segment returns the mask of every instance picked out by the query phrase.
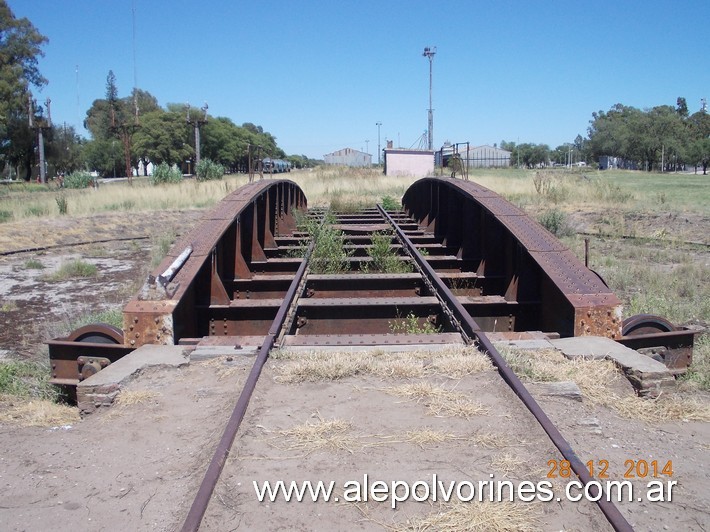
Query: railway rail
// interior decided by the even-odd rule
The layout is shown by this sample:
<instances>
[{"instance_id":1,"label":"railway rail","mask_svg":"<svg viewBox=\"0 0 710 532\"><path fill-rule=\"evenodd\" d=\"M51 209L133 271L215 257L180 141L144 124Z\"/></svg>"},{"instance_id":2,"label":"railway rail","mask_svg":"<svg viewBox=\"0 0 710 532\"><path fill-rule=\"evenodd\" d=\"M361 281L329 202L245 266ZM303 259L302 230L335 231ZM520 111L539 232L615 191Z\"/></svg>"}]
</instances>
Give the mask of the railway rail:
<instances>
[{"instance_id":1,"label":"railway rail","mask_svg":"<svg viewBox=\"0 0 710 532\"><path fill-rule=\"evenodd\" d=\"M474 344L489 357L503 379L538 421L583 483L592 481L587 469L493 346L489 334L510 338L603 335L625 344L658 347L666 366L681 373L691 361L693 333L679 328L660 317L642 315L623 320L621 303L598 275L584 267L569 250L523 212L493 192L474 183L445 178L426 178L415 183L404 195L400 212L386 212L381 206L356 213L336 213L334 219L321 211L308 211L304 192L292 181L262 181L243 186L219 203L193 231L183 237L148 279L137 297L125 305L123 331L98 323L49 342L54 383L72 387L144 344L181 344L189 346L253 346L259 349L257 356L182 529L197 531L270 350L275 346L290 348L315 348L437 344ZM597 503L615 530L632 529L615 506L602 496ZM377 271L378 263L372 252L375 239L386 239L393 271ZM320 255L319 245L326 229L334 240L339 256ZM320 274L314 266L324 262L338 271ZM308 219L314 234L304 232L298 223ZM409 324L398 330L392 324Z\"/></svg>"}]
</instances>

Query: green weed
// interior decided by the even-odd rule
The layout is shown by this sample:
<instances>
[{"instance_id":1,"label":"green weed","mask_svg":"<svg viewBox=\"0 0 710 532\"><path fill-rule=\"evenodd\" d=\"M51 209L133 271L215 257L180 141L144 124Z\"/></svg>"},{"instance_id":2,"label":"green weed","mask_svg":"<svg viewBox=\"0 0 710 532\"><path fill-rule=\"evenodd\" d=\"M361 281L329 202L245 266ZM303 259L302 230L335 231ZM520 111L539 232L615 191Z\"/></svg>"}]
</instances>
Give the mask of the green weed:
<instances>
[{"instance_id":1,"label":"green weed","mask_svg":"<svg viewBox=\"0 0 710 532\"><path fill-rule=\"evenodd\" d=\"M83 278L94 277L98 275L98 269L96 265L77 259L76 259L69 262L62 264L56 272L48 276L46 280L50 282L54 282L63 281L74 278Z\"/></svg>"},{"instance_id":2,"label":"green weed","mask_svg":"<svg viewBox=\"0 0 710 532\"><path fill-rule=\"evenodd\" d=\"M65 188L74 189L78 189L87 188L94 183L94 177L90 173L83 171L77 171L66 175L63 182Z\"/></svg>"},{"instance_id":3,"label":"green weed","mask_svg":"<svg viewBox=\"0 0 710 532\"><path fill-rule=\"evenodd\" d=\"M48 207L41 205L30 205L26 207L24 213L25 217L41 217L49 215L49 211Z\"/></svg>"},{"instance_id":4,"label":"green weed","mask_svg":"<svg viewBox=\"0 0 710 532\"><path fill-rule=\"evenodd\" d=\"M3 313L12 311L17 310L18 307L16 302L14 301L10 301L0 305L0 312L4 312Z\"/></svg>"},{"instance_id":5,"label":"green weed","mask_svg":"<svg viewBox=\"0 0 710 532\"><path fill-rule=\"evenodd\" d=\"M575 233L573 228L572 228L567 220L566 214L558 209L553 209L543 212L538 218L539 223L549 231L556 236L568 236Z\"/></svg>"},{"instance_id":6,"label":"green weed","mask_svg":"<svg viewBox=\"0 0 710 532\"><path fill-rule=\"evenodd\" d=\"M395 199L388 195L382 196L381 202L382 208L387 211L397 211L400 209L400 205Z\"/></svg>"},{"instance_id":7,"label":"green weed","mask_svg":"<svg viewBox=\"0 0 710 532\"><path fill-rule=\"evenodd\" d=\"M710 334L706 333L698 336L693 348L693 358L692 363L687 373L680 378L680 380L690 383L706 391L710 391Z\"/></svg>"},{"instance_id":8,"label":"green weed","mask_svg":"<svg viewBox=\"0 0 710 532\"><path fill-rule=\"evenodd\" d=\"M335 220L332 214L326 213L323 223L316 219L308 218L306 222L306 228L311 240L315 241L310 263L310 268L313 273L322 274L339 274L347 272L350 268L349 258L353 252L345 248L345 234L331 227Z\"/></svg>"},{"instance_id":9,"label":"green weed","mask_svg":"<svg viewBox=\"0 0 710 532\"><path fill-rule=\"evenodd\" d=\"M368 251L368 253L372 260L367 267L367 270L382 273L408 273L412 271L412 266L408 262L402 261L392 245L392 240L393 236L391 232L374 232L371 238L372 244Z\"/></svg>"},{"instance_id":10,"label":"green weed","mask_svg":"<svg viewBox=\"0 0 710 532\"><path fill-rule=\"evenodd\" d=\"M66 215L68 212L68 201L66 197L62 193L55 198L59 211L59 215Z\"/></svg>"},{"instance_id":11,"label":"green weed","mask_svg":"<svg viewBox=\"0 0 710 532\"><path fill-rule=\"evenodd\" d=\"M404 318L398 318L393 321L389 322L390 331L394 334L435 334L440 332L440 327L436 326L426 319L420 320L412 311Z\"/></svg>"},{"instance_id":12,"label":"green weed","mask_svg":"<svg viewBox=\"0 0 710 532\"><path fill-rule=\"evenodd\" d=\"M43 263L37 259L32 258L34 259L28 259L24 264L24 268L27 269L44 269L45 267Z\"/></svg>"},{"instance_id":13,"label":"green weed","mask_svg":"<svg viewBox=\"0 0 710 532\"><path fill-rule=\"evenodd\" d=\"M26 398L37 398L55 400L59 397L58 389L49 383L51 371L47 363L12 360L0 362L0 395L8 395Z\"/></svg>"},{"instance_id":14,"label":"green weed","mask_svg":"<svg viewBox=\"0 0 710 532\"><path fill-rule=\"evenodd\" d=\"M169 252L175 240L176 236L173 232L166 232L153 239L151 249L151 268L158 266Z\"/></svg>"}]
</instances>

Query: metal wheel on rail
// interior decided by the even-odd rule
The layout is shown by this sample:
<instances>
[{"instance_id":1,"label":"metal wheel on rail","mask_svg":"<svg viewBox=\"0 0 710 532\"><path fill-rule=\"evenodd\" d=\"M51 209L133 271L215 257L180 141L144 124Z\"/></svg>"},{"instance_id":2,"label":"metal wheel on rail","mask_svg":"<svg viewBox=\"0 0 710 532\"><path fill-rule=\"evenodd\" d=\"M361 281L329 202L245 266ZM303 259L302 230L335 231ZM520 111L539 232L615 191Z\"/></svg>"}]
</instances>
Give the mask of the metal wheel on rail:
<instances>
[{"instance_id":1,"label":"metal wheel on rail","mask_svg":"<svg viewBox=\"0 0 710 532\"><path fill-rule=\"evenodd\" d=\"M71 341L82 343L105 344L117 344L122 345L124 341L123 331L115 326L104 323L94 323L82 327L73 331L67 339ZM110 364L111 362L108 358L100 356L83 355L77 358L81 380L85 380Z\"/></svg>"}]
</instances>

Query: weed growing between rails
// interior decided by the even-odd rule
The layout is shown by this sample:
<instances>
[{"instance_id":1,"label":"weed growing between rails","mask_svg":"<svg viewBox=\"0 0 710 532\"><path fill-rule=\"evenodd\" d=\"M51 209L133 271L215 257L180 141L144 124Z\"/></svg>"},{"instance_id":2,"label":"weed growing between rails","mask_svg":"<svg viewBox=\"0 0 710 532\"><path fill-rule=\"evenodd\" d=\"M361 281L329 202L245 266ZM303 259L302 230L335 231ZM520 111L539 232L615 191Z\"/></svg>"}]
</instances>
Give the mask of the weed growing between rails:
<instances>
[{"instance_id":1,"label":"weed growing between rails","mask_svg":"<svg viewBox=\"0 0 710 532\"><path fill-rule=\"evenodd\" d=\"M333 228L337 218L328 210L322 220L305 216L297 213L297 223L299 230L308 232L308 238L300 243L302 248L295 251L293 255L301 257L311 241L315 242L310 261L310 272L317 274L341 274L349 271L349 258L353 252L345 248L346 241L344 233Z\"/></svg>"},{"instance_id":2,"label":"weed growing between rails","mask_svg":"<svg viewBox=\"0 0 710 532\"><path fill-rule=\"evenodd\" d=\"M371 238L372 244L367 254L373 259L369 264L363 263L362 269L364 273L389 273L393 274L398 273L411 273L413 269L412 265L400 258L392 244L393 235L391 231L373 233Z\"/></svg>"},{"instance_id":3,"label":"weed growing between rails","mask_svg":"<svg viewBox=\"0 0 710 532\"><path fill-rule=\"evenodd\" d=\"M436 334L441 332L441 327L433 324L426 318L418 318L414 313L410 312L407 316L403 318L399 317L389 323L389 328L393 334L411 334L415 335L420 334Z\"/></svg>"}]
</instances>

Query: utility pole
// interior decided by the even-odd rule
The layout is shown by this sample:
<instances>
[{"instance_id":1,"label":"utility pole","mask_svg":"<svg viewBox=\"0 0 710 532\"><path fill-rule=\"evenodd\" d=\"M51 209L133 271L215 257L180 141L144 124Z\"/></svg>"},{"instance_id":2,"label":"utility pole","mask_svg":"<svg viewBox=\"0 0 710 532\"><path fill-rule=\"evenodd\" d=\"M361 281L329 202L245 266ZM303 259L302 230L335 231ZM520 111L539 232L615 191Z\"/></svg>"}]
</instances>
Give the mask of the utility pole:
<instances>
[{"instance_id":1,"label":"utility pole","mask_svg":"<svg viewBox=\"0 0 710 532\"><path fill-rule=\"evenodd\" d=\"M201 109L203 112L203 118L192 119L190 115L190 104L187 103L186 119L187 123L193 125L195 138L195 175L197 172L197 166L199 165L201 157L200 150L200 127L207 122L207 115L208 105L206 101L204 105Z\"/></svg>"},{"instance_id":2,"label":"utility pole","mask_svg":"<svg viewBox=\"0 0 710 532\"><path fill-rule=\"evenodd\" d=\"M380 130L382 123L380 122L376 122L376 126L378 127L378 167L381 163L381 159Z\"/></svg>"},{"instance_id":3,"label":"utility pole","mask_svg":"<svg viewBox=\"0 0 710 532\"><path fill-rule=\"evenodd\" d=\"M432 78L433 58L437 51L436 47L431 48L426 46L422 55L429 59L429 98L428 121L428 149L433 151L433 119L432 96Z\"/></svg>"},{"instance_id":4,"label":"utility pole","mask_svg":"<svg viewBox=\"0 0 710 532\"><path fill-rule=\"evenodd\" d=\"M110 131L122 141L124 151L125 169L127 181L132 185L131 147L132 135L140 128L139 119L139 108L134 94L134 99L133 103L134 107L133 118L132 124L127 115L119 109L119 116L118 125L116 122L116 110L113 102L110 102L111 112L111 122Z\"/></svg>"},{"instance_id":5,"label":"utility pole","mask_svg":"<svg viewBox=\"0 0 710 532\"><path fill-rule=\"evenodd\" d=\"M28 109L29 113L29 127L36 130L38 137L38 144L40 181L44 184L47 182L46 177L45 155L44 142L44 129L51 129L51 112L50 107L51 101L48 97L45 103L47 110L47 119L42 121L38 121L36 126L34 123L33 117L34 111L34 106L31 93L29 96Z\"/></svg>"}]
</instances>

